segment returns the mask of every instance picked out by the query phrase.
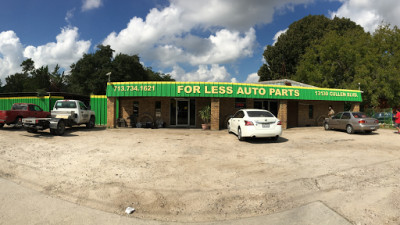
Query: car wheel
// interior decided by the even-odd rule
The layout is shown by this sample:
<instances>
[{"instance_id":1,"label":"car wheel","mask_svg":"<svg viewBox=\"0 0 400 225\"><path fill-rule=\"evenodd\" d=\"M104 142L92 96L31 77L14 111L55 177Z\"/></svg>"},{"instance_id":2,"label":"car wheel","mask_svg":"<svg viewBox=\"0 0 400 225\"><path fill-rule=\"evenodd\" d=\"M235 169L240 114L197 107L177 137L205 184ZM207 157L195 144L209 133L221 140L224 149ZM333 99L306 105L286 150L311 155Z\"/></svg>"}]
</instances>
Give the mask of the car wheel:
<instances>
[{"instance_id":1,"label":"car wheel","mask_svg":"<svg viewBox=\"0 0 400 225\"><path fill-rule=\"evenodd\" d=\"M95 126L95 118L93 115L90 119L89 123L86 124L86 127L90 129L94 128Z\"/></svg>"},{"instance_id":2,"label":"car wheel","mask_svg":"<svg viewBox=\"0 0 400 225\"><path fill-rule=\"evenodd\" d=\"M27 128L27 132L32 133L37 133L37 130L33 128Z\"/></svg>"},{"instance_id":3,"label":"car wheel","mask_svg":"<svg viewBox=\"0 0 400 225\"><path fill-rule=\"evenodd\" d=\"M231 124L227 123L227 129L229 134L231 134L232 133L230 129L230 125Z\"/></svg>"},{"instance_id":4,"label":"car wheel","mask_svg":"<svg viewBox=\"0 0 400 225\"><path fill-rule=\"evenodd\" d=\"M22 123L22 118L21 117L17 117L15 121L14 122L14 128L20 129L20 127L21 129L23 124Z\"/></svg>"},{"instance_id":5,"label":"car wheel","mask_svg":"<svg viewBox=\"0 0 400 225\"><path fill-rule=\"evenodd\" d=\"M272 137L271 140L275 142L278 141L279 137L280 136L274 136L276 137Z\"/></svg>"},{"instance_id":6,"label":"car wheel","mask_svg":"<svg viewBox=\"0 0 400 225\"><path fill-rule=\"evenodd\" d=\"M58 135L61 136L65 133L65 124L63 120L62 120L58 122L57 127L56 129L52 129L50 130L52 134Z\"/></svg>"},{"instance_id":7,"label":"car wheel","mask_svg":"<svg viewBox=\"0 0 400 225\"><path fill-rule=\"evenodd\" d=\"M1 129L4 125L4 123L0 123L0 127Z\"/></svg>"},{"instance_id":8,"label":"car wheel","mask_svg":"<svg viewBox=\"0 0 400 225\"><path fill-rule=\"evenodd\" d=\"M354 129L351 125L347 125L346 128L346 132L349 134L353 134L354 133Z\"/></svg>"},{"instance_id":9,"label":"car wheel","mask_svg":"<svg viewBox=\"0 0 400 225\"><path fill-rule=\"evenodd\" d=\"M329 130L330 128L328 123L324 123L324 128L325 130Z\"/></svg>"},{"instance_id":10,"label":"car wheel","mask_svg":"<svg viewBox=\"0 0 400 225\"><path fill-rule=\"evenodd\" d=\"M242 137L241 129L239 126L238 131L238 135L237 136L239 141L243 141L244 139L244 137Z\"/></svg>"}]
</instances>

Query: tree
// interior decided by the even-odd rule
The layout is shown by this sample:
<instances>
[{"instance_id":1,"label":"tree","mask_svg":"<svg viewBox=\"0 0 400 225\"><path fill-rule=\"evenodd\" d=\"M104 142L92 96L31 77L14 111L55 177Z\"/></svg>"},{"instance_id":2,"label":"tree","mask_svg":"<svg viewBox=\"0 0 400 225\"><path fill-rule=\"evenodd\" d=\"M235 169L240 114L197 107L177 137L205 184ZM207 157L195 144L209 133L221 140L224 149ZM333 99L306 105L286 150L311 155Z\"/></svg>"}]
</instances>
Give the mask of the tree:
<instances>
[{"instance_id":1,"label":"tree","mask_svg":"<svg viewBox=\"0 0 400 225\"><path fill-rule=\"evenodd\" d=\"M27 74L35 69L34 65L34 61L30 58L25 60L19 65L22 67L22 71Z\"/></svg>"},{"instance_id":2,"label":"tree","mask_svg":"<svg viewBox=\"0 0 400 225\"><path fill-rule=\"evenodd\" d=\"M140 62L140 60L139 56L135 55L130 56L125 54L124 54L119 53L114 59L112 63L112 81L117 81L115 82L124 81L144 81L149 80L149 78L148 74L145 69Z\"/></svg>"},{"instance_id":3,"label":"tree","mask_svg":"<svg viewBox=\"0 0 400 225\"><path fill-rule=\"evenodd\" d=\"M71 74L67 78L70 92L89 95L90 94L106 94L106 85L108 78L105 74L111 72L111 76L110 78L112 82L137 81L156 81L174 80L168 75L153 72L150 68L144 68L140 61L139 55L135 55L117 54L113 59L113 50L108 46L99 45L97 51L93 54L86 54L75 64L71 65Z\"/></svg>"},{"instance_id":4,"label":"tree","mask_svg":"<svg viewBox=\"0 0 400 225\"><path fill-rule=\"evenodd\" d=\"M82 58L76 63L71 65L71 73L67 79L69 86L69 92L88 95L91 94L105 94L107 79L106 75L108 72L112 72L112 56L114 51L108 46L99 45L97 51L93 54L84 54Z\"/></svg>"},{"instance_id":5,"label":"tree","mask_svg":"<svg viewBox=\"0 0 400 225\"><path fill-rule=\"evenodd\" d=\"M60 74L59 69L60 71L60 68L58 64L57 64L53 71L50 75L50 84L49 91L52 92L65 92L66 90L66 80L64 75L64 71Z\"/></svg>"},{"instance_id":6,"label":"tree","mask_svg":"<svg viewBox=\"0 0 400 225\"><path fill-rule=\"evenodd\" d=\"M0 81L0 93L3 93L3 88L1 78Z\"/></svg>"},{"instance_id":7,"label":"tree","mask_svg":"<svg viewBox=\"0 0 400 225\"><path fill-rule=\"evenodd\" d=\"M34 61L31 59L25 59L21 64L22 69L22 73L17 73L13 75L6 77L6 84L4 87L4 92L45 92L49 91L50 81L49 82L50 76L48 69L48 66L43 66L37 69L35 69L34 65Z\"/></svg>"},{"instance_id":8,"label":"tree","mask_svg":"<svg viewBox=\"0 0 400 225\"><path fill-rule=\"evenodd\" d=\"M361 82L362 88L369 97L372 106L389 107L395 107L400 105L400 29L396 26L390 29L390 25L382 25L373 33L373 40L371 43L371 48L373 48L375 52L374 56L375 58L374 72L368 80L368 82Z\"/></svg>"},{"instance_id":9,"label":"tree","mask_svg":"<svg viewBox=\"0 0 400 225\"><path fill-rule=\"evenodd\" d=\"M173 81L170 75L155 72L150 68L145 68L141 63L138 55L117 54L113 59L113 51L110 46L99 45L97 52L90 54L84 54L82 58L75 63L71 65L71 74L67 76L59 72L60 68L58 64L50 74L48 66L43 66L35 70L34 62L31 58L21 62L22 73L17 73L6 78L6 85L2 89L0 81L0 91L11 92L37 92L42 94L46 92L68 92L86 95L93 94L105 94L106 90L106 85L108 78L106 74L111 72L111 81L115 82L134 81Z\"/></svg>"},{"instance_id":10,"label":"tree","mask_svg":"<svg viewBox=\"0 0 400 225\"><path fill-rule=\"evenodd\" d=\"M396 26L392 29L387 25L377 29L373 35L359 31L351 31L341 34L335 31L330 32L322 38L320 42L309 47L301 58L294 79L298 81L322 87L333 88L356 89L360 87L363 92L363 104L374 107L386 107L399 105L400 101L400 79L399 75L400 71L400 31Z\"/></svg>"},{"instance_id":11,"label":"tree","mask_svg":"<svg viewBox=\"0 0 400 225\"><path fill-rule=\"evenodd\" d=\"M50 75L48 66L42 66L41 68L35 69L31 71L31 76L28 77L29 82L25 86L25 91L36 92L40 91L44 92L49 91L50 83Z\"/></svg>"},{"instance_id":12,"label":"tree","mask_svg":"<svg viewBox=\"0 0 400 225\"><path fill-rule=\"evenodd\" d=\"M287 78L291 79L296 73L296 68L301 56L305 53L307 47L319 42L319 41L323 36L331 31L335 31L340 35L349 30L354 30L363 31L363 28L348 19L335 17L333 20L329 19L322 15L309 15L298 21L291 24L286 32L281 35L275 45L268 45L263 54L266 64L261 66L258 72L261 81L267 80Z\"/></svg>"},{"instance_id":13,"label":"tree","mask_svg":"<svg viewBox=\"0 0 400 225\"><path fill-rule=\"evenodd\" d=\"M369 47L371 40L371 38L369 34L362 32L356 32L350 31L343 35L339 35L336 31L330 31L319 43L308 48L306 52L302 57L297 68L297 72L294 78L298 81L322 87L333 88L354 88L353 82L356 76L360 76L361 74L360 68L363 68L362 76L366 75L371 72L371 68L362 67L365 65L371 65L371 62L366 62L369 60L373 60L369 57L371 54Z\"/></svg>"},{"instance_id":14,"label":"tree","mask_svg":"<svg viewBox=\"0 0 400 225\"><path fill-rule=\"evenodd\" d=\"M154 81L176 81L170 76L172 75L160 73L158 72L154 72L151 67L147 67L146 71L148 74L148 76L149 80Z\"/></svg>"},{"instance_id":15,"label":"tree","mask_svg":"<svg viewBox=\"0 0 400 225\"><path fill-rule=\"evenodd\" d=\"M26 91L25 87L27 82L28 82L28 75L24 73L17 73L13 75L10 75L5 78L6 84L4 87L4 91L5 93L10 92L24 92Z\"/></svg>"}]
</instances>

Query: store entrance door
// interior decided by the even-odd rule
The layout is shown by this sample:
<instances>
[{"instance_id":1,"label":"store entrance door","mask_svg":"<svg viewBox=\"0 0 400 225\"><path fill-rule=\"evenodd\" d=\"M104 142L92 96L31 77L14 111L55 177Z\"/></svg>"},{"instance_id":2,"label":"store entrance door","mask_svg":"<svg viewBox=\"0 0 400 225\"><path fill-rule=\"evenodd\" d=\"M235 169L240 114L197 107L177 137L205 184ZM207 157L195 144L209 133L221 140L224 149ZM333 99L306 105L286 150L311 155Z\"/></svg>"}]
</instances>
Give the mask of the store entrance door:
<instances>
[{"instance_id":1,"label":"store entrance door","mask_svg":"<svg viewBox=\"0 0 400 225\"><path fill-rule=\"evenodd\" d=\"M190 116L189 111L190 113L190 107L189 100L177 100L176 114L177 118L176 117L177 125L180 126L189 126Z\"/></svg>"}]
</instances>

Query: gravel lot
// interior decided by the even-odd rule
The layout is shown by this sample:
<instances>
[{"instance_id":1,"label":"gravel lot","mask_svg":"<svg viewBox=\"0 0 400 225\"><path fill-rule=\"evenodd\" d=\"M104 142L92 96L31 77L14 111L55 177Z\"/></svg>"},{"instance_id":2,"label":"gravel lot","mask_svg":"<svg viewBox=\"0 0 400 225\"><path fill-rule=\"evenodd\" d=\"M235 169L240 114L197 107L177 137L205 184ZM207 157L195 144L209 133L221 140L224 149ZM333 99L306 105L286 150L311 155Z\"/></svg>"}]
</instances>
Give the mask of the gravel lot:
<instances>
[{"instance_id":1,"label":"gravel lot","mask_svg":"<svg viewBox=\"0 0 400 225\"><path fill-rule=\"evenodd\" d=\"M400 224L400 134L394 134L394 130L382 129L370 135L362 134L349 135L339 131L325 131L320 127L287 129L277 143L261 139L239 142L235 135L223 131L204 131L196 129L112 129L96 128L92 131L82 127L67 130L65 136L53 136L46 132L34 134L21 130L6 127L0 130L0 177L13 181L19 184L59 198L85 206L123 215L126 207L131 206L138 210L129 217L170 221L214 221L270 214L290 209L320 200L354 224Z\"/></svg>"}]
</instances>

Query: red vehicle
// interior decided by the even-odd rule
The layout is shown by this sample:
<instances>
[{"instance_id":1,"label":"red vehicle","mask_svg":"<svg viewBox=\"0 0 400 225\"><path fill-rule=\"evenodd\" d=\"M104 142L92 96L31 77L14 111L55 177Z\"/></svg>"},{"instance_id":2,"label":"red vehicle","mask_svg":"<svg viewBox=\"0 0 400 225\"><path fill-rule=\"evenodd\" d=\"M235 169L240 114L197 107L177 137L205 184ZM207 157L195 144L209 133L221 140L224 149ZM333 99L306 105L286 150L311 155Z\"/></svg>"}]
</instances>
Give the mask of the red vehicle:
<instances>
[{"instance_id":1,"label":"red vehicle","mask_svg":"<svg viewBox=\"0 0 400 225\"><path fill-rule=\"evenodd\" d=\"M0 110L0 128L2 128L5 124L10 125L10 124L14 124L17 126L22 126L22 118L30 117L43 118L50 117L50 112L43 111L38 105L25 103L16 103L12 106L11 110Z\"/></svg>"}]
</instances>

